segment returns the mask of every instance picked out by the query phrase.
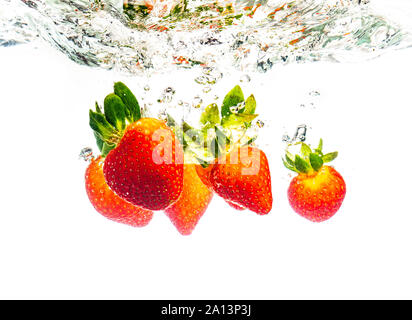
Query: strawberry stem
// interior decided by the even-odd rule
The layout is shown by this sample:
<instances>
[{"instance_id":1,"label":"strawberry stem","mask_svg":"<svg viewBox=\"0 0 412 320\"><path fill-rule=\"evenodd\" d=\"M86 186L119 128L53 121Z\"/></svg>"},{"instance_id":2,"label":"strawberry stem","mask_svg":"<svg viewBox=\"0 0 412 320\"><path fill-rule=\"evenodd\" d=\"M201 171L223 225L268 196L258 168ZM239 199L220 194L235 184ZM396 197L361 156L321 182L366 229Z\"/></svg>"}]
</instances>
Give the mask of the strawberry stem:
<instances>
[{"instance_id":1,"label":"strawberry stem","mask_svg":"<svg viewBox=\"0 0 412 320\"><path fill-rule=\"evenodd\" d=\"M310 146L304 142L300 142L293 144L288 145L286 149L284 158L282 158L284 166L288 169L295 172L302 174L312 174L319 171L325 163L333 161L338 155L338 152L323 154L323 141L321 138L318 145L316 149L312 150ZM295 146L301 144L300 154L292 154L289 150L290 146Z\"/></svg>"}]
</instances>

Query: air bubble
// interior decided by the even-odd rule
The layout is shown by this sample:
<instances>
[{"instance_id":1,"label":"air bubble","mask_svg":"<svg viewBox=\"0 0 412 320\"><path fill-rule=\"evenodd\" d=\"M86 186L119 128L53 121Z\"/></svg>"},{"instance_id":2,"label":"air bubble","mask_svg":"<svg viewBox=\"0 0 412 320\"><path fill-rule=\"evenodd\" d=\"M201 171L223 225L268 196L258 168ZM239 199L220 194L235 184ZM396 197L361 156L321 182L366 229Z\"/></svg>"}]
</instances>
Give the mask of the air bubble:
<instances>
[{"instance_id":1,"label":"air bubble","mask_svg":"<svg viewBox=\"0 0 412 320\"><path fill-rule=\"evenodd\" d=\"M79 159L83 159L85 161L90 161L93 157L93 152L91 148L90 147L86 147L81 150L79 155Z\"/></svg>"},{"instance_id":2,"label":"air bubble","mask_svg":"<svg viewBox=\"0 0 412 320\"><path fill-rule=\"evenodd\" d=\"M250 82L251 80L251 79L249 75L246 74L244 75L240 78L240 82Z\"/></svg>"},{"instance_id":3,"label":"air bubble","mask_svg":"<svg viewBox=\"0 0 412 320\"><path fill-rule=\"evenodd\" d=\"M192 102L192 106L195 108L200 108L200 107L203 102L203 101L200 96L195 96Z\"/></svg>"},{"instance_id":4,"label":"air bubble","mask_svg":"<svg viewBox=\"0 0 412 320\"><path fill-rule=\"evenodd\" d=\"M257 120L256 124L259 128L263 128L265 124L264 123L262 120Z\"/></svg>"},{"instance_id":5,"label":"air bubble","mask_svg":"<svg viewBox=\"0 0 412 320\"><path fill-rule=\"evenodd\" d=\"M308 94L311 96L320 96L320 92L315 90L312 91Z\"/></svg>"}]
</instances>

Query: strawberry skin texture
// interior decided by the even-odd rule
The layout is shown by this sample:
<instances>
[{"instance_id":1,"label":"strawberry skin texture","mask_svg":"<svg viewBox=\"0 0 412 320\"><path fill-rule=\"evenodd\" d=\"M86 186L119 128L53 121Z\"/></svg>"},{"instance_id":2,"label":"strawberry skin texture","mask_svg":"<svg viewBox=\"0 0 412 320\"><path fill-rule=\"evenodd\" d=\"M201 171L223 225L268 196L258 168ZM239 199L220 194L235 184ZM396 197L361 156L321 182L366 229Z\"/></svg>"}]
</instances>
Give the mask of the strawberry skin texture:
<instances>
[{"instance_id":1,"label":"strawberry skin texture","mask_svg":"<svg viewBox=\"0 0 412 320\"><path fill-rule=\"evenodd\" d=\"M291 181L288 191L288 196L289 202L295 212L307 219L314 222L321 222L329 219L339 210L346 194L346 186L344 180L340 174L332 167L324 165L319 171L312 174L300 174Z\"/></svg>"},{"instance_id":2,"label":"strawberry skin texture","mask_svg":"<svg viewBox=\"0 0 412 320\"><path fill-rule=\"evenodd\" d=\"M200 165L195 164L196 171L200 179L206 187L210 189L211 190L213 190L213 188L210 181L210 175L211 171L213 168L214 164L210 164L208 167L204 168Z\"/></svg>"},{"instance_id":3,"label":"strawberry skin texture","mask_svg":"<svg viewBox=\"0 0 412 320\"><path fill-rule=\"evenodd\" d=\"M210 180L215 192L225 200L235 204L236 205L250 210L261 215L267 214L271 211L273 201L271 187L271 180L269 167L267 158L264 152L254 147L246 146L247 147L236 148L230 153L226 155L225 163L220 162L214 165L210 174ZM252 174L245 174L245 169L251 170ZM237 158L237 164L232 160Z\"/></svg>"},{"instance_id":4,"label":"strawberry skin texture","mask_svg":"<svg viewBox=\"0 0 412 320\"><path fill-rule=\"evenodd\" d=\"M241 211L245 210L245 208L241 206L236 204L236 203L226 200L225 200L229 205L230 206L235 209Z\"/></svg>"},{"instance_id":5,"label":"strawberry skin texture","mask_svg":"<svg viewBox=\"0 0 412 320\"><path fill-rule=\"evenodd\" d=\"M211 171L213 168L214 164L210 164L208 167L204 168L200 165L196 165L196 170L198 175L201 180L209 189L213 191L213 188L210 181L210 175ZM229 205L230 206L235 209L241 211L246 209L230 201L226 200L225 200Z\"/></svg>"},{"instance_id":6,"label":"strawberry skin texture","mask_svg":"<svg viewBox=\"0 0 412 320\"><path fill-rule=\"evenodd\" d=\"M201 180L197 173L195 164L185 164L184 167L183 190L178 200L165 210L166 215L168 216L178 231L183 235L190 235L203 215L212 199L213 193Z\"/></svg>"},{"instance_id":7,"label":"strawberry skin texture","mask_svg":"<svg viewBox=\"0 0 412 320\"><path fill-rule=\"evenodd\" d=\"M118 195L122 198L131 203L142 208L152 210L162 210L168 207L178 199L183 188L183 148L176 139L174 133L167 127L165 123L159 120L150 118L143 118L127 127L124 135L116 147L107 155L103 169L106 180L110 188ZM163 158L163 162L159 163L154 160L154 153L161 143L166 146L162 155L160 150L159 155ZM160 139L154 139L155 135ZM158 136L160 131L162 136Z\"/></svg>"},{"instance_id":8,"label":"strawberry skin texture","mask_svg":"<svg viewBox=\"0 0 412 320\"><path fill-rule=\"evenodd\" d=\"M128 225L134 227L145 227L151 220L153 215L152 211L142 209L131 204L122 199L109 189L103 174L103 159L101 157L92 160L86 171L85 178L86 191L90 201L96 210L102 215L110 220Z\"/></svg>"}]
</instances>

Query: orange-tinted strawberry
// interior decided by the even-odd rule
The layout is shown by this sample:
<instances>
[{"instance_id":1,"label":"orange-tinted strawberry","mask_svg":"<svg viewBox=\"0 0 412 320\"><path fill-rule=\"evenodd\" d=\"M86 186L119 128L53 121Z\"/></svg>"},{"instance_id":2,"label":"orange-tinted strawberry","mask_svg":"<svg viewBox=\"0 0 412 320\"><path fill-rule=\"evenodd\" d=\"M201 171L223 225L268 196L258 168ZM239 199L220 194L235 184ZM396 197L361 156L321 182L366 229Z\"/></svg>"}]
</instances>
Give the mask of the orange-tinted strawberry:
<instances>
[{"instance_id":1,"label":"orange-tinted strawberry","mask_svg":"<svg viewBox=\"0 0 412 320\"><path fill-rule=\"evenodd\" d=\"M164 122L153 118L142 118L127 127L123 136L114 149L109 152L106 158L103 169L105 178L109 186L117 195L135 205L149 210L163 210L175 202L179 197L183 188L183 148L171 130Z\"/></svg>"},{"instance_id":2,"label":"orange-tinted strawberry","mask_svg":"<svg viewBox=\"0 0 412 320\"><path fill-rule=\"evenodd\" d=\"M342 177L333 167L327 166L323 166L319 171L308 174L300 174L293 179L288 190L288 196L289 202L294 211L306 218L314 222L322 222L332 217L338 210L340 208L345 196L346 190L345 183Z\"/></svg>"},{"instance_id":3,"label":"orange-tinted strawberry","mask_svg":"<svg viewBox=\"0 0 412 320\"><path fill-rule=\"evenodd\" d=\"M96 159L92 159L86 171L85 177L86 191L90 201L96 210L102 215L108 219L135 227L142 227L147 225L151 220L153 215L152 211L142 209L127 202L119 197L111 190L109 188L104 178L103 171L103 159L99 157Z\"/></svg>"},{"instance_id":4,"label":"orange-tinted strawberry","mask_svg":"<svg viewBox=\"0 0 412 320\"><path fill-rule=\"evenodd\" d=\"M206 186L204 184L197 173L195 164L184 164L184 171L183 190L178 200L169 207L165 209L165 212L179 232L183 235L190 235L205 212L213 196L213 192Z\"/></svg>"},{"instance_id":5,"label":"orange-tinted strawberry","mask_svg":"<svg viewBox=\"0 0 412 320\"><path fill-rule=\"evenodd\" d=\"M244 147L236 148L231 152L221 159L213 167L210 174L210 181L215 192L224 199L239 206L250 210L262 215L271 212L273 200L272 196L270 171L267 158L263 151L254 147L246 146Z\"/></svg>"},{"instance_id":6,"label":"orange-tinted strawberry","mask_svg":"<svg viewBox=\"0 0 412 320\"><path fill-rule=\"evenodd\" d=\"M301 150L302 156L296 155L294 156L287 152L284 161L285 166L289 169L298 173L292 180L288 189L288 196L289 202L294 211L303 217L314 222L321 222L329 219L339 210L345 197L346 191L346 187L345 182L341 175L332 167L323 164L331 161L337 157L337 152L322 154L323 141L321 140L317 149L312 151L310 147L302 142Z\"/></svg>"},{"instance_id":7,"label":"orange-tinted strawberry","mask_svg":"<svg viewBox=\"0 0 412 320\"><path fill-rule=\"evenodd\" d=\"M210 174L213 167L213 164L210 164L210 165L206 167L202 167L201 165L195 165L196 171L203 184L211 190L213 190L213 188L210 181Z\"/></svg>"}]
</instances>

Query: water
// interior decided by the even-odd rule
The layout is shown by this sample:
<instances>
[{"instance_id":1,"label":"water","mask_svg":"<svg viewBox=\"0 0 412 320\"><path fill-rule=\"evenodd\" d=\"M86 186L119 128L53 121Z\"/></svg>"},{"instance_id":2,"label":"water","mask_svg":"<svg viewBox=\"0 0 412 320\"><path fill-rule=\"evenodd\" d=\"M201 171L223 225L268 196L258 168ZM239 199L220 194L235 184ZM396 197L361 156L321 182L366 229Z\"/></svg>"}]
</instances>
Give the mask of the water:
<instances>
[{"instance_id":1,"label":"water","mask_svg":"<svg viewBox=\"0 0 412 320\"><path fill-rule=\"evenodd\" d=\"M412 44L410 35L405 28L375 13L368 1L317 1L239 0L235 2L221 1L216 5L214 1L189 1L185 10L181 1L171 0L156 4L150 13L137 10L139 2L128 0L123 11L123 1L115 0L3 0L0 4L0 46L7 46L35 41L42 39L66 54L71 59L81 64L119 70L123 72L139 74L143 73L166 72L176 68L190 68L200 66L220 70L208 78L206 73L201 80L209 84L219 77L219 72L227 73L234 69L246 72L267 72L277 63L300 63L306 61L358 61L380 55L388 50L408 47ZM166 12L162 6L167 3Z\"/></svg>"},{"instance_id":2,"label":"water","mask_svg":"<svg viewBox=\"0 0 412 320\"><path fill-rule=\"evenodd\" d=\"M251 88L256 87L260 75L273 72L277 65L308 63L317 61L348 62L360 62L377 57L387 52L410 47L412 43L410 19L393 19L398 16L380 11L370 1L328 0L284 1L272 0L202 1L198 0L185 2L181 0L151 1L87 0L1 0L0 5L0 46L7 47L25 43L48 43L79 64L111 70L145 79L145 84L137 96L142 99L143 115L165 118L168 112L194 123L206 106L212 102L220 103L230 87L220 88L219 84L225 79L226 86L237 84ZM178 73L185 83L188 92L176 91L172 80L162 88L157 88L156 77ZM306 114L316 109L316 99L320 94L315 88L300 102L299 107ZM285 128L286 134L282 139L288 142L305 139L306 128L303 136L298 134L300 122L293 127ZM258 130L271 125L269 120L260 118L253 122L252 130ZM237 112L245 106L235 106L233 112ZM309 117L303 117L302 122L308 122Z\"/></svg>"}]
</instances>

